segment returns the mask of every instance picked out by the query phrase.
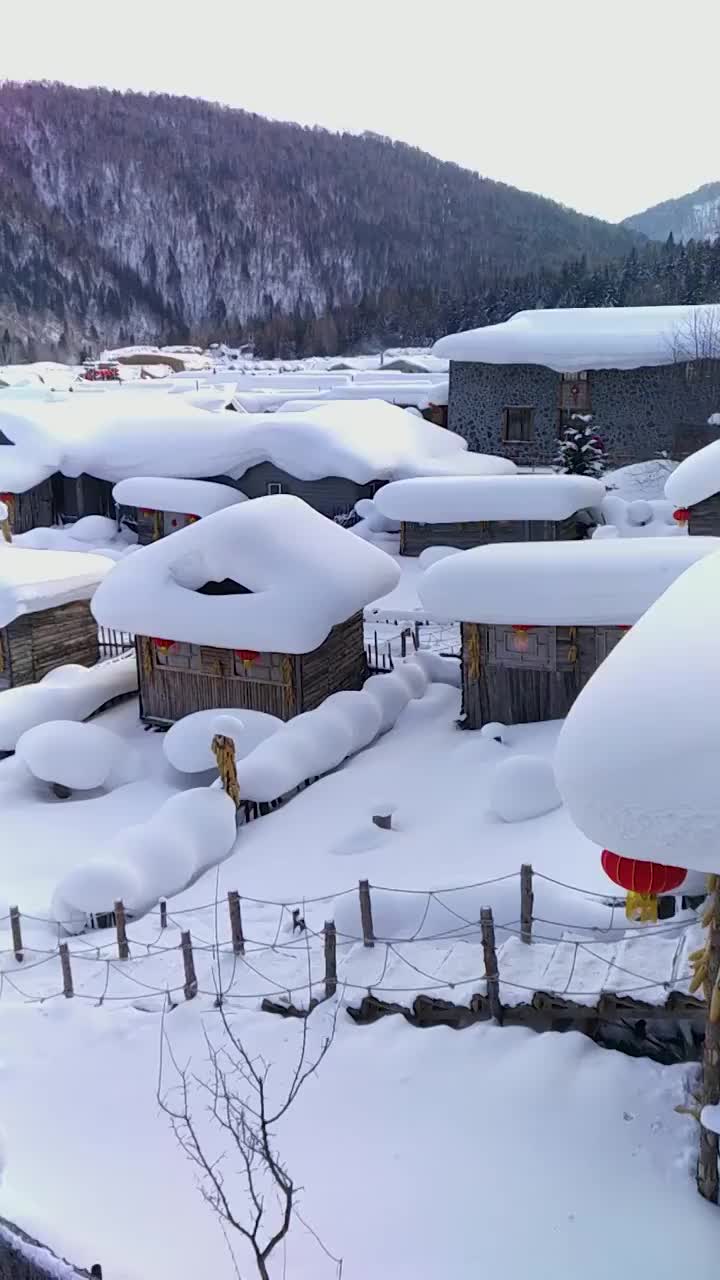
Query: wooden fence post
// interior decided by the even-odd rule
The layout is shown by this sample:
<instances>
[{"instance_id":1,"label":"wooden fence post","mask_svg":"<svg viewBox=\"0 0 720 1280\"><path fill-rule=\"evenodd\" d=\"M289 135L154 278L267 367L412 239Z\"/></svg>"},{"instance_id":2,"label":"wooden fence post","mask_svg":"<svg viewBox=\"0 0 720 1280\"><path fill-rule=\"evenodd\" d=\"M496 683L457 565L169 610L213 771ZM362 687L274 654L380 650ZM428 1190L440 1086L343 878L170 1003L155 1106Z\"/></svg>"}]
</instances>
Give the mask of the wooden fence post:
<instances>
[{"instance_id":1,"label":"wooden fence post","mask_svg":"<svg viewBox=\"0 0 720 1280\"><path fill-rule=\"evenodd\" d=\"M125 909L122 900L119 900L114 903L114 910L116 921L116 927L118 950L118 955L121 960L129 959L130 953L126 930L126 924Z\"/></svg>"},{"instance_id":2,"label":"wooden fence post","mask_svg":"<svg viewBox=\"0 0 720 1280\"><path fill-rule=\"evenodd\" d=\"M74 996L74 991L69 952L67 943L60 943L59 950L63 980L63 993L66 998L70 998Z\"/></svg>"},{"instance_id":3,"label":"wooden fence post","mask_svg":"<svg viewBox=\"0 0 720 1280\"><path fill-rule=\"evenodd\" d=\"M370 892L370 888L368 880L360 880L359 885L360 911L363 935L364 947L374 947L374 932Z\"/></svg>"},{"instance_id":4,"label":"wooden fence post","mask_svg":"<svg viewBox=\"0 0 720 1280\"><path fill-rule=\"evenodd\" d=\"M487 990L491 1016L495 1018L498 1024L502 1024L502 1009L499 993L499 976L492 909L484 906L481 910L481 927Z\"/></svg>"},{"instance_id":5,"label":"wooden fence post","mask_svg":"<svg viewBox=\"0 0 720 1280\"><path fill-rule=\"evenodd\" d=\"M100 1264L96 1263L91 1267L90 1274L91 1280L103 1280L102 1268Z\"/></svg>"},{"instance_id":6,"label":"wooden fence post","mask_svg":"<svg viewBox=\"0 0 720 1280\"><path fill-rule=\"evenodd\" d=\"M195 970L191 935L190 931L183 931L181 935L181 945L184 967L184 996L187 1001L197 996L198 985Z\"/></svg>"},{"instance_id":7,"label":"wooden fence post","mask_svg":"<svg viewBox=\"0 0 720 1280\"><path fill-rule=\"evenodd\" d=\"M720 985L720 877L714 875L708 887L712 884L711 895L707 910L709 915L708 921L706 983L707 1003L702 1072L701 1101L703 1106L717 1104L720 1100L720 1019L717 1008L717 989ZM719 1143L718 1135L700 1123L700 1130L697 1172L697 1184L700 1195L716 1204L719 1198L719 1182L718 1165Z\"/></svg>"},{"instance_id":8,"label":"wooden fence post","mask_svg":"<svg viewBox=\"0 0 720 1280\"><path fill-rule=\"evenodd\" d=\"M167 903L165 899L161 899L159 904L160 910L160 928L164 930L167 926Z\"/></svg>"},{"instance_id":9,"label":"wooden fence post","mask_svg":"<svg viewBox=\"0 0 720 1280\"><path fill-rule=\"evenodd\" d=\"M233 950L234 954L244 954L244 939L242 923L240 899L238 891L232 890L228 892L228 901L231 931Z\"/></svg>"},{"instance_id":10,"label":"wooden fence post","mask_svg":"<svg viewBox=\"0 0 720 1280\"><path fill-rule=\"evenodd\" d=\"M404 660L407 654L407 637L408 633L407 629L402 629L400 638L401 646L401 656Z\"/></svg>"},{"instance_id":11,"label":"wooden fence post","mask_svg":"<svg viewBox=\"0 0 720 1280\"><path fill-rule=\"evenodd\" d=\"M521 939L523 943L530 944L531 940L534 897L533 892L533 873L532 866L528 864L523 864L520 871L521 885Z\"/></svg>"},{"instance_id":12,"label":"wooden fence post","mask_svg":"<svg viewBox=\"0 0 720 1280\"><path fill-rule=\"evenodd\" d=\"M14 953L16 961L22 962L24 958L22 939L20 915L18 906L12 906L9 911Z\"/></svg>"},{"instance_id":13,"label":"wooden fence post","mask_svg":"<svg viewBox=\"0 0 720 1280\"><path fill-rule=\"evenodd\" d=\"M374 632L374 656L375 666L376 670L379 670L379 664L378 641L378 634L376 629Z\"/></svg>"},{"instance_id":14,"label":"wooden fence post","mask_svg":"<svg viewBox=\"0 0 720 1280\"><path fill-rule=\"evenodd\" d=\"M337 987L336 933L335 922L326 921L324 927L325 987L325 998L329 999L336 995Z\"/></svg>"}]
</instances>

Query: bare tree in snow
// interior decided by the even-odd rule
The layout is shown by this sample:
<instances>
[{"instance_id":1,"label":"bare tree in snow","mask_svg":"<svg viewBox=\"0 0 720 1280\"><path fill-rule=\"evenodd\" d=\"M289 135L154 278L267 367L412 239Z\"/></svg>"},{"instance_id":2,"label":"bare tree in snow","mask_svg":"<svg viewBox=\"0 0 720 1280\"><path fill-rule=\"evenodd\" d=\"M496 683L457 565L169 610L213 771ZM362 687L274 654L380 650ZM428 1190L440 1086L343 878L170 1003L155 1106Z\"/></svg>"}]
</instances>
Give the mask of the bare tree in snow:
<instances>
[{"instance_id":1,"label":"bare tree in snow","mask_svg":"<svg viewBox=\"0 0 720 1280\"><path fill-rule=\"evenodd\" d=\"M720 305L698 306L688 313L687 319L677 326L672 335L671 344L672 356L675 363L687 363L693 367L688 379L704 379L713 380L720 388Z\"/></svg>"},{"instance_id":2,"label":"bare tree in snow","mask_svg":"<svg viewBox=\"0 0 720 1280\"><path fill-rule=\"evenodd\" d=\"M294 1215L313 1236L323 1251L336 1265L336 1276L342 1276L342 1262L334 1257L298 1212L297 1201L300 1190L277 1149L276 1128L296 1100L305 1082L319 1067L334 1040L338 1004L325 1035L313 1049L310 1044L311 1014L303 1017L298 1048L290 1078L277 1088L278 1069L248 1050L220 1002L219 1013L221 1028L216 1042L204 1028L207 1057L205 1072L195 1072L189 1063L181 1066L174 1052L163 1020L157 1099L161 1110L168 1116L177 1142L196 1169L201 1193L219 1219L233 1261L236 1277L241 1278L236 1252L242 1241L260 1280L270 1280L270 1258L288 1235ZM168 1063L174 1077L172 1085L167 1084Z\"/></svg>"}]
</instances>

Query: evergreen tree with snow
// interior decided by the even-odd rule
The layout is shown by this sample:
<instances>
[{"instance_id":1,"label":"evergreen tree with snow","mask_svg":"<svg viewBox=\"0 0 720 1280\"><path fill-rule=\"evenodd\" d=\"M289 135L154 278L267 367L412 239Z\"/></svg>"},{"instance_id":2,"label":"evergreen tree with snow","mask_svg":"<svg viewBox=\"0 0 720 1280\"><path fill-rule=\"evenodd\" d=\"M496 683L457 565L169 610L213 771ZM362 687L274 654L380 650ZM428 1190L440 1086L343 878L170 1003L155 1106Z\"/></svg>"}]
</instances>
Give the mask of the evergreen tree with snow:
<instances>
[{"instance_id":1,"label":"evergreen tree with snow","mask_svg":"<svg viewBox=\"0 0 720 1280\"><path fill-rule=\"evenodd\" d=\"M602 442L592 429L590 416L575 414L563 430L558 443L558 448L554 461L555 469L561 473L597 477L601 476L605 467Z\"/></svg>"}]
</instances>

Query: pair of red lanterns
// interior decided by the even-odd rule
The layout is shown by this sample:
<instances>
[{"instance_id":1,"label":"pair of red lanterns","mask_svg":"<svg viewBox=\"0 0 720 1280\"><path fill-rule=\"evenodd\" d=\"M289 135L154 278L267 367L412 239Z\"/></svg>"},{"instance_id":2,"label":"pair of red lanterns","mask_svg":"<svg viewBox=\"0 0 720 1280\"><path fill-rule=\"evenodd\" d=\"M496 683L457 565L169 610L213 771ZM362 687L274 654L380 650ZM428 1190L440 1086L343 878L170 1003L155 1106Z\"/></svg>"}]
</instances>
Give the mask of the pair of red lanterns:
<instances>
[{"instance_id":1,"label":"pair of red lanterns","mask_svg":"<svg viewBox=\"0 0 720 1280\"><path fill-rule=\"evenodd\" d=\"M639 922L658 921L657 901L658 895L672 892L681 886L687 875L687 869L624 857L606 849L601 854L602 867L609 878L627 892L626 911L628 918Z\"/></svg>"}]
</instances>

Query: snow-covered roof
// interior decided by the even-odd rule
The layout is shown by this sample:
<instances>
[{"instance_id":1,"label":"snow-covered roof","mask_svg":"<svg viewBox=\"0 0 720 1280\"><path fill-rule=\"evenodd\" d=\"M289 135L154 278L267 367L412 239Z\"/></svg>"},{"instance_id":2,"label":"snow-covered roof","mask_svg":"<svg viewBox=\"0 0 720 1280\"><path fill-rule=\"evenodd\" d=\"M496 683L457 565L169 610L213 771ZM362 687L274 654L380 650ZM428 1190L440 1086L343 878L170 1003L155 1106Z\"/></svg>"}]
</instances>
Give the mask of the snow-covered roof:
<instances>
[{"instance_id":1,"label":"snow-covered roof","mask_svg":"<svg viewBox=\"0 0 720 1280\"><path fill-rule=\"evenodd\" d=\"M539 364L561 372L575 372L593 369L627 369L668 364L708 356L702 334L720 333L720 303L701 306L542 309L520 312L503 323L445 336L434 345L433 354L453 360L497 364Z\"/></svg>"},{"instance_id":2,"label":"snow-covered roof","mask_svg":"<svg viewBox=\"0 0 720 1280\"><path fill-rule=\"evenodd\" d=\"M117 564L94 597L92 609L100 624L138 634L221 647L242 647L291 653L306 653L319 646L333 627L397 585L400 570L388 555L320 514L299 499L289 495L275 495L229 507L133 553ZM205 596L197 590L207 583L231 579L248 589L248 594Z\"/></svg>"},{"instance_id":3,"label":"snow-covered roof","mask_svg":"<svg viewBox=\"0 0 720 1280\"><path fill-rule=\"evenodd\" d=\"M698 559L720 549L720 538L672 538L612 539L538 543L506 543L477 548L445 558L430 567L418 583L418 593L427 610L437 618L492 624L568 625L633 625L673 581Z\"/></svg>"},{"instance_id":4,"label":"snow-covered roof","mask_svg":"<svg viewBox=\"0 0 720 1280\"><path fill-rule=\"evenodd\" d=\"M16 494L24 493L42 482L54 473L55 467L46 465L29 455L24 450L12 445L0 446L0 491Z\"/></svg>"},{"instance_id":5,"label":"snow-covered roof","mask_svg":"<svg viewBox=\"0 0 720 1280\"><path fill-rule=\"evenodd\" d=\"M180 479L161 476L138 476L119 481L113 488L113 498L117 504L153 510L178 512L203 516L247 500L246 495L230 486L209 481Z\"/></svg>"},{"instance_id":6,"label":"snow-covered roof","mask_svg":"<svg viewBox=\"0 0 720 1280\"><path fill-rule=\"evenodd\" d=\"M679 464L668 478L665 485L665 496L678 507L689 507L706 499L720 492L720 440L716 440L692 454Z\"/></svg>"},{"instance_id":7,"label":"snow-covered roof","mask_svg":"<svg viewBox=\"0 0 720 1280\"><path fill-rule=\"evenodd\" d=\"M6 626L21 614L37 612L58 605L90 598L96 588L112 567L113 562L103 556L80 552L46 551L5 545L0 548L0 626Z\"/></svg>"},{"instance_id":8,"label":"snow-covered roof","mask_svg":"<svg viewBox=\"0 0 720 1280\"><path fill-rule=\"evenodd\" d=\"M718 870L717 832L720 827L720 790L717 783L720 766L720 681L718 677L717 638L720 627L720 554L705 557L677 580L598 669L572 708L561 735L556 760L558 782L575 824L592 840L626 856L713 872ZM694 544L709 539L687 538L680 542Z\"/></svg>"},{"instance_id":9,"label":"snow-covered roof","mask_svg":"<svg viewBox=\"0 0 720 1280\"><path fill-rule=\"evenodd\" d=\"M487 460L467 452L467 442L456 434L383 401L328 402L301 413L250 414L210 413L165 396L135 397L71 397L67 403L31 405L5 413L0 402L0 428L27 457L71 477L85 473L114 482L137 475L166 475L193 479L227 474L239 478L250 467L266 460L304 481L339 475L360 484L419 475L508 471L511 465L504 459Z\"/></svg>"},{"instance_id":10,"label":"snow-covered roof","mask_svg":"<svg viewBox=\"0 0 720 1280\"><path fill-rule=\"evenodd\" d=\"M500 475L420 477L397 481L383 487L375 496L375 504L382 514L390 519L426 523L444 523L498 520L563 520L582 508L600 506L605 497L605 487L598 481L588 477L560 475Z\"/></svg>"}]
</instances>

